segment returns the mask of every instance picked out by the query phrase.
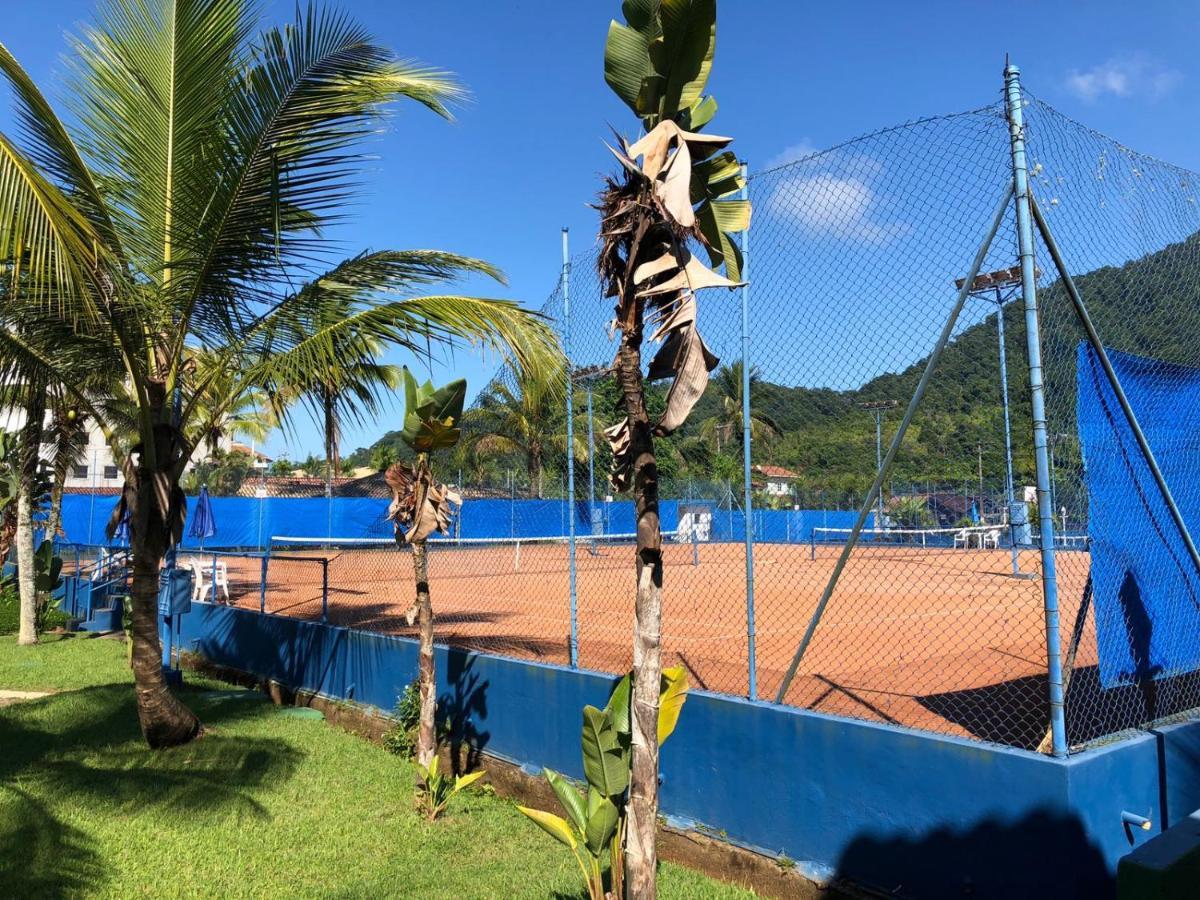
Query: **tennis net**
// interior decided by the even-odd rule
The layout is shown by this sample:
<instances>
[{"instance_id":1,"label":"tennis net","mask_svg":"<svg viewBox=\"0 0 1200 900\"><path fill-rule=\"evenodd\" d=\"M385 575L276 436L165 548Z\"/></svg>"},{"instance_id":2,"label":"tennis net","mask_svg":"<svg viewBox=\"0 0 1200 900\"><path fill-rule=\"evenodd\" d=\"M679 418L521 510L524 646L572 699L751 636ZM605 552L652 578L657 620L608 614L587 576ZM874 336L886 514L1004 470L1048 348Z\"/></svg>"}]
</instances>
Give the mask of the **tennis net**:
<instances>
[{"instance_id":1,"label":"tennis net","mask_svg":"<svg viewBox=\"0 0 1200 900\"><path fill-rule=\"evenodd\" d=\"M570 536L558 536L475 538L458 538L447 536L435 536L426 541L431 560L449 558L464 562L488 559L496 569L520 572L531 568L546 569L560 565L565 572L569 562ZM271 537L270 555L311 556L330 560L370 554L394 553L398 550L408 552L408 545L398 546L394 540L383 538L339 537L320 538L282 535ZM577 556L605 557L634 549L637 539L636 533L578 535L576 539ZM685 532L663 532L663 542L694 542L694 536Z\"/></svg>"},{"instance_id":2,"label":"tennis net","mask_svg":"<svg viewBox=\"0 0 1200 900\"><path fill-rule=\"evenodd\" d=\"M996 549L1009 546L1009 527L999 525L981 525L956 528L939 528L909 529L903 528L863 529L859 533L858 544L865 547L911 547L923 549L942 548L963 550L978 549ZM813 556L820 547L841 547L851 540L853 528L814 527L812 531L810 542Z\"/></svg>"}]
</instances>

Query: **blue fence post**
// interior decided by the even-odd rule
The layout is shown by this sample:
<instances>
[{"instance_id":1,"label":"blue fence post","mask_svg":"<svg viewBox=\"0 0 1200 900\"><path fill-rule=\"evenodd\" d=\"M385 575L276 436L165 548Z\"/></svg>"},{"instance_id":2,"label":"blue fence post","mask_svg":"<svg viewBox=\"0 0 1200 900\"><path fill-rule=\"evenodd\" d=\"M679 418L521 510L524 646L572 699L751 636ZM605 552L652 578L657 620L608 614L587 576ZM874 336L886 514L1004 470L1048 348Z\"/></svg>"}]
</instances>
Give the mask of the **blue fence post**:
<instances>
[{"instance_id":1,"label":"blue fence post","mask_svg":"<svg viewBox=\"0 0 1200 900\"><path fill-rule=\"evenodd\" d=\"M260 613L265 613L265 604L267 587L268 569L268 565L269 555L263 555L261 563L260 590Z\"/></svg>"},{"instance_id":2,"label":"blue fence post","mask_svg":"<svg viewBox=\"0 0 1200 900\"><path fill-rule=\"evenodd\" d=\"M1010 64L1004 69L1017 223L1017 232L1030 380L1033 433L1038 494L1040 545L1045 623L1052 753L1058 758L1068 754L1066 731L1054 535L1054 512L1051 498L1043 372L1039 326L1037 312L1033 225L1030 206L1026 152L1024 140L1023 100L1018 67Z\"/></svg>"},{"instance_id":3,"label":"blue fence post","mask_svg":"<svg viewBox=\"0 0 1200 900\"><path fill-rule=\"evenodd\" d=\"M746 618L748 649L748 695L751 700L757 698L755 611L753 539L754 526L753 519L751 473L751 424L750 391L751 378L749 319L749 227L741 232L740 240L743 259L741 277L745 283L739 290L741 306L742 382L743 475L744 483ZM741 173L744 183L740 194L743 200L749 200L748 168L742 160Z\"/></svg>"},{"instance_id":4,"label":"blue fence post","mask_svg":"<svg viewBox=\"0 0 1200 900\"><path fill-rule=\"evenodd\" d=\"M571 318L569 292L570 278L569 231L565 226L562 230L562 281L564 333L564 351L566 359L566 388L568 509L569 601L570 628L569 643L569 661L572 668L578 667L577 594L575 503L575 490L573 412L573 400L574 382L572 357Z\"/></svg>"},{"instance_id":5,"label":"blue fence post","mask_svg":"<svg viewBox=\"0 0 1200 900\"><path fill-rule=\"evenodd\" d=\"M321 558L322 576L322 590L321 597L322 609L321 618L322 624L328 624L328 601L329 585L328 558Z\"/></svg>"},{"instance_id":6,"label":"blue fence post","mask_svg":"<svg viewBox=\"0 0 1200 900\"><path fill-rule=\"evenodd\" d=\"M595 446L593 416L593 395L592 384L590 379L587 386L588 451L589 496L588 511L588 529L593 536L596 532L596 521L594 467L594 452Z\"/></svg>"}]
</instances>

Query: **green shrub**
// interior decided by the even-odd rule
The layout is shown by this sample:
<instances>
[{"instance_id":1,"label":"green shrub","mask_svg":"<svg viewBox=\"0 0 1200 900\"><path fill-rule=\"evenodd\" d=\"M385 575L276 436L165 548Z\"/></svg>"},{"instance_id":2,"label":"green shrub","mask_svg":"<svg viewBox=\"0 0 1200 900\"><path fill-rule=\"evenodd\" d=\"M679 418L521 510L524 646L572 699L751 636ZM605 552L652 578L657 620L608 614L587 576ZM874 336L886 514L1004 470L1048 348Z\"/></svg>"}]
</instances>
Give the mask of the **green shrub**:
<instances>
[{"instance_id":1,"label":"green shrub","mask_svg":"<svg viewBox=\"0 0 1200 900\"><path fill-rule=\"evenodd\" d=\"M410 759L414 754L420 714L420 695L418 681L412 681L398 698L392 714L393 723L384 734L382 739L384 747L392 753Z\"/></svg>"},{"instance_id":2,"label":"green shrub","mask_svg":"<svg viewBox=\"0 0 1200 900\"><path fill-rule=\"evenodd\" d=\"M16 633L19 629L19 592L13 579L0 582L0 635Z\"/></svg>"}]
</instances>

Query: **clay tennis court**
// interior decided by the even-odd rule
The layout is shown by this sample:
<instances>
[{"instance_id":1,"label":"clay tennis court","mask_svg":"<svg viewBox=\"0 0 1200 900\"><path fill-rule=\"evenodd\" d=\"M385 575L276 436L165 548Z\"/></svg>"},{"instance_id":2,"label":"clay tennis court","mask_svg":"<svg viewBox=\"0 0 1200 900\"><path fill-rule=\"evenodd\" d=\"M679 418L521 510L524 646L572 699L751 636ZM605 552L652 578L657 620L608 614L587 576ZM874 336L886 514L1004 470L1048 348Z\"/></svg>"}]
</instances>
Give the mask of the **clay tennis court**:
<instances>
[{"instance_id":1,"label":"clay tennis court","mask_svg":"<svg viewBox=\"0 0 1200 900\"><path fill-rule=\"evenodd\" d=\"M1035 745L1046 724L1044 618L1040 580L1012 577L1010 551L871 545L855 549L786 698L789 703L821 711L949 733ZM457 546L448 541L430 548L430 580L439 644L560 664L567 664L570 631L567 549L564 543L515 545ZM262 558L225 556L234 604L307 619L321 618L323 585L328 582L328 621L335 625L387 633L414 634L402 617L414 593L411 559L406 550L372 549L307 550L271 556L262 590ZM664 664L683 664L696 688L741 695L748 693L745 552L743 544L667 544L663 599ZM839 547L760 543L754 547L758 698L772 700L836 561ZM590 550L580 538L577 559L579 665L616 674L630 667L634 584L632 547L624 544ZM1089 568L1086 552L1058 552L1064 647L1071 630ZM1095 664L1094 632L1088 628L1078 649L1078 667ZM1024 575L1038 574L1038 552L1022 550L1018 561Z\"/></svg>"}]
</instances>

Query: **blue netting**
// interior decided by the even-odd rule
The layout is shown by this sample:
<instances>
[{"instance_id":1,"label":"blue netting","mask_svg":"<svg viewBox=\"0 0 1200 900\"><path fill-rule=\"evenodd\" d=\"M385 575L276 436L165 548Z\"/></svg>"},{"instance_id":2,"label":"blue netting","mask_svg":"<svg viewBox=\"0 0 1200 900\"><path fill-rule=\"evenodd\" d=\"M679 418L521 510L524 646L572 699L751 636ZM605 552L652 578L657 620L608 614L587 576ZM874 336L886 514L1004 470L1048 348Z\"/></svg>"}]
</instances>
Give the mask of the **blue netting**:
<instances>
[{"instance_id":1,"label":"blue netting","mask_svg":"<svg viewBox=\"0 0 1200 900\"><path fill-rule=\"evenodd\" d=\"M1095 606L1101 683L1106 688L1183 674L1200 668L1200 578L1093 349L1082 342L1077 351L1078 390L1077 409L1089 500L1092 586ZM1200 506L1194 486L1200 483L1200 370L1109 350L1112 364L1190 530L1200 521Z\"/></svg>"}]
</instances>

